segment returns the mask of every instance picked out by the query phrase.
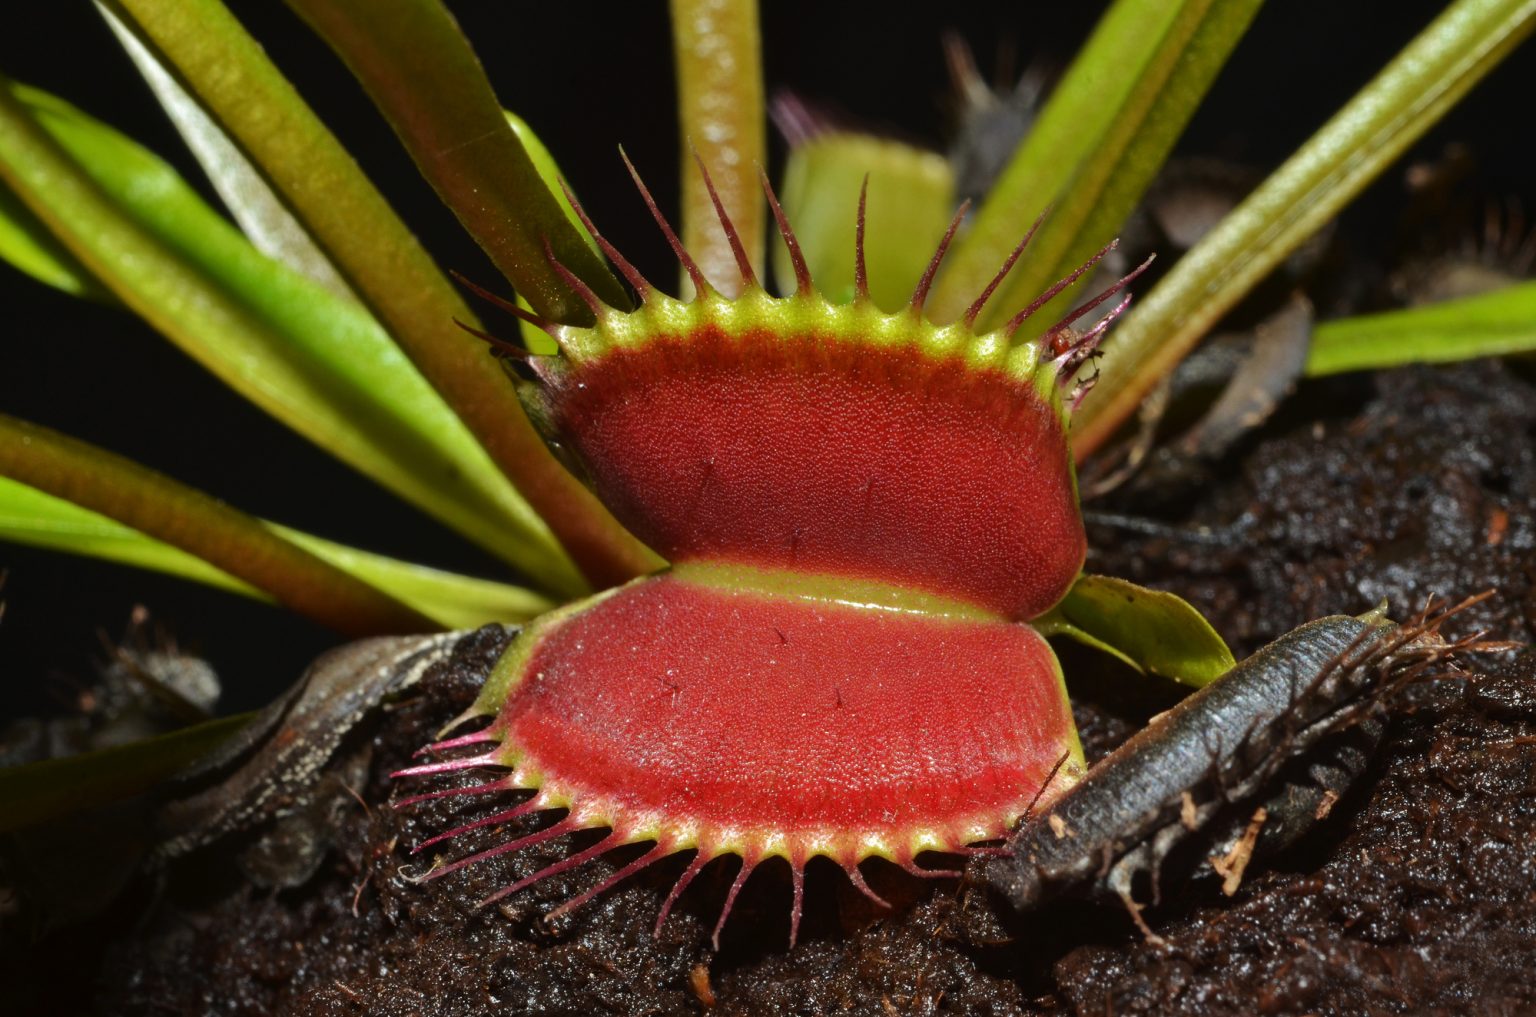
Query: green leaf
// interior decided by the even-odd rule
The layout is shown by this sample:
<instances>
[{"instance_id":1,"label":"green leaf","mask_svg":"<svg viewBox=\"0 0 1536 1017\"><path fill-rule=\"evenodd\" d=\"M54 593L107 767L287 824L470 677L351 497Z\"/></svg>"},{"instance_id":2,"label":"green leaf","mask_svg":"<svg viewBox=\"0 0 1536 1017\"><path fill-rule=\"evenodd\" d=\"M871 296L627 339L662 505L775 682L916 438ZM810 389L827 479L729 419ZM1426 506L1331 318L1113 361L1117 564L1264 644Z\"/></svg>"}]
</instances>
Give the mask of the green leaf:
<instances>
[{"instance_id":1,"label":"green leaf","mask_svg":"<svg viewBox=\"0 0 1536 1017\"><path fill-rule=\"evenodd\" d=\"M344 299L357 299L330 261L235 144L178 81L149 46L101 0L94 0L97 9L145 80L240 227L258 250Z\"/></svg>"},{"instance_id":2,"label":"green leaf","mask_svg":"<svg viewBox=\"0 0 1536 1017\"><path fill-rule=\"evenodd\" d=\"M534 618L556 607L556 602L531 590L400 560L340 544L274 523L266 523L268 527L332 565L385 592L449 629L469 629L492 623L522 622Z\"/></svg>"},{"instance_id":3,"label":"green leaf","mask_svg":"<svg viewBox=\"0 0 1536 1017\"><path fill-rule=\"evenodd\" d=\"M62 239L118 297L232 388L316 444L531 574L576 588L581 582L542 524L456 417L361 305L337 296L256 251L161 160L73 107L47 94L15 85L0 94L0 174L8 179Z\"/></svg>"},{"instance_id":4,"label":"green leaf","mask_svg":"<svg viewBox=\"0 0 1536 1017\"><path fill-rule=\"evenodd\" d=\"M859 194L866 172L869 178L866 218L867 272L871 298L883 311L894 312L907 305L950 221L954 210L953 175L946 158L899 142L856 134L824 134L792 148L779 195L818 290L835 302L850 302L854 295L854 237ZM794 289L794 272L782 238L774 242L774 273L782 291Z\"/></svg>"},{"instance_id":5,"label":"green leaf","mask_svg":"<svg viewBox=\"0 0 1536 1017\"><path fill-rule=\"evenodd\" d=\"M6 186L0 181L0 259L41 282L75 296L105 302L114 302L112 294L100 285L88 269L55 238L44 223Z\"/></svg>"},{"instance_id":6,"label":"green leaf","mask_svg":"<svg viewBox=\"0 0 1536 1017\"><path fill-rule=\"evenodd\" d=\"M1536 28L1536 0L1456 0L1340 111L1183 258L1110 334L1103 347L1102 378L1073 420L1073 446L1079 460L1099 448L1207 331L1269 272L1348 203Z\"/></svg>"},{"instance_id":7,"label":"green leaf","mask_svg":"<svg viewBox=\"0 0 1536 1017\"><path fill-rule=\"evenodd\" d=\"M1139 201L1261 5L1262 0L1116 0L1072 64L977 215L972 228L951 253L931 304L935 321L957 319L1022 237L1024 227L1049 207L1051 212L1032 240L1029 253L1016 267L977 323L983 328L996 327L1114 238ZM1048 326L1066 310L1070 290L1037 313L1042 326Z\"/></svg>"},{"instance_id":8,"label":"green leaf","mask_svg":"<svg viewBox=\"0 0 1536 1017\"><path fill-rule=\"evenodd\" d=\"M262 590L287 607L345 634L357 635L430 631L438 627L419 612L317 557L255 519L211 497L121 457L31 423L0 414L0 475L106 516L189 553L244 582Z\"/></svg>"},{"instance_id":9,"label":"green leaf","mask_svg":"<svg viewBox=\"0 0 1536 1017\"><path fill-rule=\"evenodd\" d=\"M152 538L112 520L9 478L0 477L0 539L37 547L94 557L170 574L270 602L269 596L193 555Z\"/></svg>"},{"instance_id":10,"label":"green leaf","mask_svg":"<svg viewBox=\"0 0 1536 1017\"><path fill-rule=\"evenodd\" d=\"M582 484L561 467L532 426L503 371L481 342L453 327L454 320L477 325L476 317L356 164L220 0L103 0L133 28L251 161L352 288L507 475L590 583L615 583L655 567L658 560L622 528ZM395 37L405 51L379 71L405 104L429 90L415 74L416 39ZM549 547L550 564L530 571L541 586L572 596L587 587ZM356 12L358 21L389 18L398 29L397 7L408 0L392 0L391 4L368 4ZM441 56L441 40L421 39L420 57L429 61ZM557 207L556 253L567 254L557 236L572 232ZM512 139L498 107L491 134ZM582 260L591 255L579 238L573 240ZM473 159L487 164L493 155L477 151ZM541 250L533 271L547 271ZM338 13L341 32L352 22ZM476 148L473 135L456 141ZM494 141L486 143L499 152L507 146ZM479 110L464 115L478 123Z\"/></svg>"},{"instance_id":11,"label":"green leaf","mask_svg":"<svg viewBox=\"0 0 1536 1017\"><path fill-rule=\"evenodd\" d=\"M767 211L757 174L767 161L764 90L757 0L670 0L674 63L676 69L682 181L682 241L710 284L730 296L740 292L740 270L699 169L699 160L707 167L723 206L734 225L755 277L763 279ZM685 293L692 284L684 277Z\"/></svg>"},{"instance_id":12,"label":"green leaf","mask_svg":"<svg viewBox=\"0 0 1536 1017\"><path fill-rule=\"evenodd\" d=\"M548 189L556 195L567 218L595 253L600 255L600 248L587 231L578 214L567 198L562 184L565 179L548 148L526 122L514 113L503 110L504 116L532 161L536 171ZM558 352L558 346L550 336L541 329L527 321L518 321L519 329L524 346L535 354L552 355ZM527 310L534 310L524 297L517 296L517 304Z\"/></svg>"},{"instance_id":13,"label":"green leaf","mask_svg":"<svg viewBox=\"0 0 1536 1017\"><path fill-rule=\"evenodd\" d=\"M1349 371L1381 369L1411 363L1445 362L1536 351L1536 283L1522 283L1488 293L1423 306L1326 322L1315 328L1304 372L1312 377Z\"/></svg>"},{"instance_id":14,"label":"green leaf","mask_svg":"<svg viewBox=\"0 0 1536 1017\"><path fill-rule=\"evenodd\" d=\"M121 746L9 768L0 768L0 833L40 824L81 810L118 801L143 792L210 752L255 717L254 712L214 720Z\"/></svg>"},{"instance_id":15,"label":"green leaf","mask_svg":"<svg viewBox=\"0 0 1536 1017\"><path fill-rule=\"evenodd\" d=\"M508 122L477 58L452 16L438 0L288 0L290 5L341 57L394 129L421 172L502 273L537 312L556 321L589 325L595 317L575 291L552 269L545 254L546 241L555 257L610 305L627 309L628 295L570 222Z\"/></svg>"},{"instance_id":16,"label":"green leaf","mask_svg":"<svg viewBox=\"0 0 1536 1017\"><path fill-rule=\"evenodd\" d=\"M577 211L567 198L562 184L569 186L554 157L542 140L525 120L511 111L503 109L502 114L531 161L535 170L549 192L554 195L567 220L595 255L602 256L599 246L588 232Z\"/></svg>"},{"instance_id":17,"label":"green leaf","mask_svg":"<svg viewBox=\"0 0 1536 1017\"><path fill-rule=\"evenodd\" d=\"M0 476L0 539L104 559L166 573L268 602L273 598L197 557L94 512ZM438 570L346 546L267 521L265 526L336 567L385 592L448 629L466 629L493 622L525 621L551 609L555 604L535 592L497 582Z\"/></svg>"},{"instance_id":18,"label":"green leaf","mask_svg":"<svg viewBox=\"0 0 1536 1017\"><path fill-rule=\"evenodd\" d=\"M1063 635L1109 653L1138 670L1162 676L1198 688L1221 676L1236 663L1232 653L1210 624L1187 602L1172 593L1145 588L1121 579L1083 574L1058 606L1033 625L1046 636Z\"/></svg>"}]
</instances>

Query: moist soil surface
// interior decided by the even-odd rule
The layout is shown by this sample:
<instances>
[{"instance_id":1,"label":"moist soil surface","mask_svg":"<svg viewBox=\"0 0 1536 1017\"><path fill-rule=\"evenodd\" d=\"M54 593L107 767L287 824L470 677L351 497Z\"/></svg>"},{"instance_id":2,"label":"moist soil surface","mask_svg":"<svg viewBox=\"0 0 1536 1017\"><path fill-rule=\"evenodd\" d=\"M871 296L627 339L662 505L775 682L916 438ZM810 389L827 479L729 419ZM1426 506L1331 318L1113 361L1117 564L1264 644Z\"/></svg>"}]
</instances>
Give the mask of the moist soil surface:
<instances>
[{"instance_id":1,"label":"moist soil surface","mask_svg":"<svg viewBox=\"0 0 1536 1017\"><path fill-rule=\"evenodd\" d=\"M635 847L542 881L487 908L477 901L593 841L589 835L558 839L421 884L410 878L428 866L408 849L433 833L508 806L473 795L396 810L387 803L412 792L387 777L469 702L507 637L492 628L468 636L411 691L358 726L335 756L307 833L289 823L223 839L152 877L139 877L103 917L7 948L0 974L19 1012L131 1014L1046 1014L1224 1014L1529 1013L1536 1005L1536 658L1528 653L1469 658L1396 694L1380 751L1363 779L1300 844L1253 864L1231 898L1212 880L1170 871L1147 919L1163 943L1148 942L1119 906L1068 898L1021 916L978 880L919 881L877 861L864 865L869 882L898 907L885 912L865 901L831 863L810 865L799 946L787 951L789 872L779 861L761 866L738 900L717 952L709 937L737 865L729 859L710 864L654 936L657 911L687 858L663 861L551 925L540 917L640 853ZM1414 369L1316 386L1216 467L1161 462L1098 506L1111 522L1090 524L1090 569L1178 592L1202 608L1241 655L1315 616L1366 611L1385 598L1399 619L1427 601L1499 591L1448 623L1448 636L1486 628L1496 638L1530 641L1536 620L1536 390L1510 368L1492 363L1448 369ZM1067 652L1065 664L1088 757L1101 757L1180 693L1086 653ZM549 823L536 817L478 831L457 841L450 858ZM301 856L330 844L313 876Z\"/></svg>"}]
</instances>

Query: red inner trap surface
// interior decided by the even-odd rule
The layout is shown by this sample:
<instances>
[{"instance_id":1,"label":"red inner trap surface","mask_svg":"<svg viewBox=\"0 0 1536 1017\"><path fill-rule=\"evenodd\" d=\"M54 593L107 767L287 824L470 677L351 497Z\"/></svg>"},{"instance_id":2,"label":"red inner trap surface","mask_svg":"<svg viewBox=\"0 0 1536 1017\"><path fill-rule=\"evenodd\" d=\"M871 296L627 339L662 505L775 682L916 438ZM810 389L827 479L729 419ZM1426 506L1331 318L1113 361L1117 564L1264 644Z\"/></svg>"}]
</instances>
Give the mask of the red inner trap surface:
<instances>
[{"instance_id":1,"label":"red inner trap surface","mask_svg":"<svg viewBox=\"0 0 1536 1017\"><path fill-rule=\"evenodd\" d=\"M735 562L795 571L866 578L963 599L1016 620L1037 617L1062 597L1081 568L1086 546L1059 409L1026 380L908 349L887 349L824 337L785 339L767 331L732 338L703 325L684 340L658 339L639 349L617 350L551 378L547 395L557 427L582 457L603 500L628 527L670 561Z\"/></svg>"},{"instance_id":2,"label":"red inner trap surface","mask_svg":"<svg viewBox=\"0 0 1536 1017\"><path fill-rule=\"evenodd\" d=\"M719 589L662 576L626 588L544 633L495 725L549 783L581 802L610 809L617 828L686 836L692 824L703 842L727 844L734 834L761 845L772 832L805 839L836 835L838 853L851 852L860 835L888 836L898 851L919 831L933 831L953 846L1002 832L1032 799L1076 738L1053 656L1045 641L1028 626L996 620L962 620Z\"/></svg>"}]
</instances>

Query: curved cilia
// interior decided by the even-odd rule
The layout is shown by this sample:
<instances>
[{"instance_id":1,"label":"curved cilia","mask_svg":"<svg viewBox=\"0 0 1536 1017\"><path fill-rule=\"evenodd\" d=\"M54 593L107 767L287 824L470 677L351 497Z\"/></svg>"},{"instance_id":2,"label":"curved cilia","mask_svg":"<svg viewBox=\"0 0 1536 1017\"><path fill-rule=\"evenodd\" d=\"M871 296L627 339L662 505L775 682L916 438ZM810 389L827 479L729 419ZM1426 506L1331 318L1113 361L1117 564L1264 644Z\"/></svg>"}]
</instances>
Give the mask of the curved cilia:
<instances>
[{"instance_id":1,"label":"curved cilia","mask_svg":"<svg viewBox=\"0 0 1536 1017\"><path fill-rule=\"evenodd\" d=\"M959 323L941 327L926 321L921 307L949 240L947 235L907 310L886 315L866 297L861 200L855 301L833 306L816 293L772 192L768 194L796 266L796 293L776 299L759 287L742 253L742 296L727 299L710 288L659 213L655 215L698 291L689 303L662 295L599 235L599 243L640 293L640 309L623 313L590 298L597 324L577 329L516 312L551 332L562 354L527 358L541 382L526 398L551 437L571 452L614 514L673 564L668 570L548 614L517 637L465 718L490 718L482 729L427 748L450 757L402 771L417 776L494 766L504 773L486 785L420 794L401 804L462 792L533 791L521 804L429 839L417 849L536 811L565 810L563 819L530 835L432 869L429 878L578 829L608 828L608 838L496 893L492 901L624 844L650 842L653 848L559 910L568 910L664 855L695 850L657 922L708 860L730 853L743 859L716 928L717 937L743 882L763 858L785 857L794 877L791 942L800 920L803 865L814 855L830 857L869 896L857 864L874 855L926 876L916 857L1001 838L1040 796L1053 797L1081 775L1083 760L1054 654L1028 622L1060 601L1080 571L1086 549L1070 453L1063 393L1126 300L1085 332L1070 324L1123 288L1125 279L1028 343L1012 339L1027 317L1094 264L1090 262L995 332L977 335L971 324L1029 237Z\"/></svg>"}]
</instances>

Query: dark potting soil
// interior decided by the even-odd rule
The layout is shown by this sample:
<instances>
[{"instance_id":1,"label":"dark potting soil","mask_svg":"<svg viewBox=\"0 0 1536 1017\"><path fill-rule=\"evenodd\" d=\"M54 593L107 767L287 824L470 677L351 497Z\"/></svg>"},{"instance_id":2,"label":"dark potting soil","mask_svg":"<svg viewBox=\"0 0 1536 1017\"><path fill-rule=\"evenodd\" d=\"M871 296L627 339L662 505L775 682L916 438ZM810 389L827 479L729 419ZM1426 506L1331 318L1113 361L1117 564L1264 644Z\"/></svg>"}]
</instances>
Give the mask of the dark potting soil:
<instances>
[{"instance_id":1,"label":"dark potting soil","mask_svg":"<svg viewBox=\"0 0 1536 1017\"><path fill-rule=\"evenodd\" d=\"M539 883L488 908L475 907L488 894L592 842L595 835L559 839L421 884L408 878L428 865L408 849L431 834L496 810L481 798L441 799L399 812L387 804L407 792L386 777L469 701L506 637L489 629L469 637L411 693L353 733L303 822L224 841L174 866L160 881L141 880L114 910L107 942L63 928L2 963L7 984L56 987L14 995L39 1013L81 1009L110 1014L1007 1014L1223 1014L1530 1013L1536 1002L1536 656L1471 659L1462 675L1417 682L1396 699L1386 739L1368 775L1299 846L1253 867L1231 899L1214 882L1171 874L1148 920L1166 944L1147 943L1121 908L1068 900L1019 916L980 883L921 882L877 861L864 866L871 884L899 907L878 911L829 863L810 866L800 946L787 953L789 874L779 862L764 864L738 900L718 954L708 938L736 866L729 859L709 866L655 937L655 915L684 860L668 859L550 926L540 917L638 854L638 846ZM1103 507L1123 513L1164 505L1164 516L1141 528L1092 526L1090 569L1178 591L1204 609L1241 655L1314 616L1365 611L1387 597L1397 618L1412 614L1431 595L1454 599L1494 587L1499 594L1451 621L1452 635L1483 628L1502 639L1531 640L1536 622L1536 391L1507 367L1491 363L1448 369L1415 369L1313 389L1305 404L1335 408L1275 421L1219 470L1155 469ZM1065 664L1089 758L1101 756L1179 693L1073 651ZM549 821L528 818L459 838L449 856L497 843ZM315 874L294 889L261 889L242 872L237 857L267 885L301 874L315 837L333 846Z\"/></svg>"}]
</instances>

